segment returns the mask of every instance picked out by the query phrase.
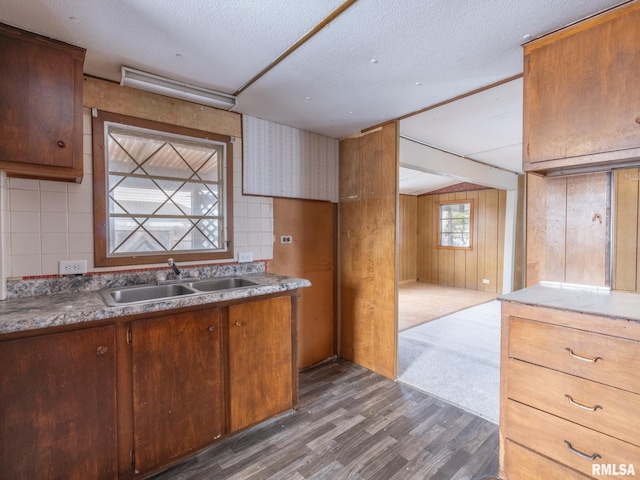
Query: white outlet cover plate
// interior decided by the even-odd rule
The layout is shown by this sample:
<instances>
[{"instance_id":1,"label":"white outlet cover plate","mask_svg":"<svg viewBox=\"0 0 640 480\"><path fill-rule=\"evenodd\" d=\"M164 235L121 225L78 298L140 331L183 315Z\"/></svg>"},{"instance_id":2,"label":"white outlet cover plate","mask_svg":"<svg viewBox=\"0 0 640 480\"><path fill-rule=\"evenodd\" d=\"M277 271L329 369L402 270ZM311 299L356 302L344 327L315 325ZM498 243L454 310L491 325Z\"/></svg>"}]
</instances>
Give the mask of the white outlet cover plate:
<instances>
[{"instance_id":1,"label":"white outlet cover plate","mask_svg":"<svg viewBox=\"0 0 640 480\"><path fill-rule=\"evenodd\" d=\"M253 260L253 253L251 252L238 252L238 262L241 263L245 263L252 262Z\"/></svg>"},{"instance_id":2,"label":"white outlet cover plate","mask_svg":"<svg viewBox=\"0 0 640 480\"><path fill-rule=\"evenodd\" d=\"M87 272L87 260L70 260L68 261L59 261L59 275L78 275L83 274Z\"/></svg>"}]
</instances>

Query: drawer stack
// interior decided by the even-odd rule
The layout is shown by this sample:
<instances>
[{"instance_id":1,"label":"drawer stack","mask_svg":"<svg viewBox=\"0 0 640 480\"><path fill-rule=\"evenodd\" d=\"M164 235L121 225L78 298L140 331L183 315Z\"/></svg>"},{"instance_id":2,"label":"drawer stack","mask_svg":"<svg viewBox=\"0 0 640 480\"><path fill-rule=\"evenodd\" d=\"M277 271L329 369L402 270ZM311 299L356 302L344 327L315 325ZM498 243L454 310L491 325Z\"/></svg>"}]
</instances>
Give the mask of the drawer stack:
<instances>
[{"instance_id":1,"label":"drawer stack","mask_svg":"<svg viewBox=\"0 0 640 480\"><path fill-rule=\"evenodd\" d=\"M503 333L502 348L501 440L502 444L501 467L502 475L510 480L541 478L631 478L627 475L632 468L640 476L640 348L637 323L619 319L603 318L583 314L502 302ZM617 321L622 328L612 328Z\"/></svg>"}]
</instances>

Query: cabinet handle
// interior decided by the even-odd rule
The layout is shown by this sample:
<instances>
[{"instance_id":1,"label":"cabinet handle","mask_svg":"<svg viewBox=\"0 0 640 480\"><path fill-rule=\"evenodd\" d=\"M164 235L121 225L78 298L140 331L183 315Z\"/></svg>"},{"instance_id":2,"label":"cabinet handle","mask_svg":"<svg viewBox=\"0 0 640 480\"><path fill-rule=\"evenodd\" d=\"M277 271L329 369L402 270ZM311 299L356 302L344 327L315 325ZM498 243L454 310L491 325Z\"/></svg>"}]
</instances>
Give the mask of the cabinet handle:
<instances>
[{"instance_id":1,"label":"cabinet handle","mask_svg":"<svg viewBox=\"0 0 640 480\"><path fill-rule=\"evenodd\" d=\"M239 327L242 325L240 321L236 321L235 324L238 328Z\"/></svg>"},{"instance_id":2,"label":"cabinet handle","mask_svg":"<svg viewBox=\"0 0 640 480\"><path fill-rule=\"evenodd\" d=\"M570 404L583 409L590 411L595 412L598 408L603 409L603 407L599 405L589 406L582 404L578 402L574 401L571 395L565 394L565 396L568 400Z\"/></svg>"},{"instance_id":3,"label":"cabinet handle","mask_svg":"<svg viewBox=\"0 0 640 480\"><path fill-rule=\"evenodd\" d=\"M57 144L60 148L64 148L66 145L64 141L60 140L57 143Z\"/></svg>"},{"instance_id":4,"label":"cabinet handle","mask_svg":"<svg viewBox=\"0 0 640 480\"><path fill-rule=\"evenodd\" d=\"M585 357L579 355L574 353L572 349L568 347L566 347L566 349L572 357L573 357L580 360L588 362L593 363L597 362L599 360L603 360L603 358L599 356L591 358Z\"/></svg>"},{"instance_id":5,"label":"cabinet handle","mask_svg":"<svg viewBox=\"0 0 640 480\"><path fill-rule=\"evenodd\" d=\"M107 346L106 346L100 345L102 346L98 346L97 350L97 354L100 355L105 355L108 351L109 350Z\"/></svg>"},{"instance_id":6,"label":"cabinet handle","mask_svg":"<svg viewBox=\"0 0 640 480\"><path fill-rule=\"evenodd\" d=\"M213 332L215 330L215 326L212 325L208 327L208 331L211 332Z\"/></svg>"},{"instance_id":7,"label":"cabinet handle","mask_svg":"<svg viewBox=\"0 0 640 480\"><path fill-rule=\"evenodd\" d=\"M596 453L595 453L591 455L586 454L574 448L570 442L566 440L563 441L567 444L568 449L573 453L581 457L582 458L593 461L597 458L602 458L600 454Z\"/></svg>"}]
</instances>

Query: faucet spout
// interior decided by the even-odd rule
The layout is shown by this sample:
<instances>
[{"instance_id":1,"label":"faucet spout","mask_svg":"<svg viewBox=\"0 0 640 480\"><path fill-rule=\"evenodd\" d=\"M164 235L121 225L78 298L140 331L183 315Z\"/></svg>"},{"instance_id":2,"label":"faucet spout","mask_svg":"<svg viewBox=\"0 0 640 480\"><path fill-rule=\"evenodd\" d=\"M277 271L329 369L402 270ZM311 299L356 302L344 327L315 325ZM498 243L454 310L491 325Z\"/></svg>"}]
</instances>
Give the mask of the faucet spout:
<instances>
[{"instance_id":1,"label":"faucet spout","mask_svg":"<svg viewBox=\"0 0 640 480\"><path fill-rule=\"evenodd\" d=\"M171 267L177 278L182 278L182 273L180 269L178 268L173 259L174 258L169 258L168 261L168 265Z\"/></svg>"}]
</instances>

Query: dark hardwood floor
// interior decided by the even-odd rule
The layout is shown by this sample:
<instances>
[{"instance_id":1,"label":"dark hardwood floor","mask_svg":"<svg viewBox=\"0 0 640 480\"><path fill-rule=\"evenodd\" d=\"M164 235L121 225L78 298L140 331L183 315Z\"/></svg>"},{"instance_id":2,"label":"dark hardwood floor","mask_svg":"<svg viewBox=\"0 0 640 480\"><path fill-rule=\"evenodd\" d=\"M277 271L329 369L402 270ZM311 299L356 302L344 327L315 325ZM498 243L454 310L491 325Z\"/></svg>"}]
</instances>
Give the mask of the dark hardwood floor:
<instances>
[{"instance_id":1,"label":"dark hardwood floor","mask_svg":"<svg viewBox=\"0 0 640 480\"><path fill-rule=\"evenodd\" d=\"M300 406L296 411L278 417L226 439L184 462L156 476L153 480L232 480L280 479L285 480L371 480L426 480L482 479L498 472L498 426L421 392L392 381L354 364L339 360L326 363L300 373Z\"/></svg>"}]
</instances>

